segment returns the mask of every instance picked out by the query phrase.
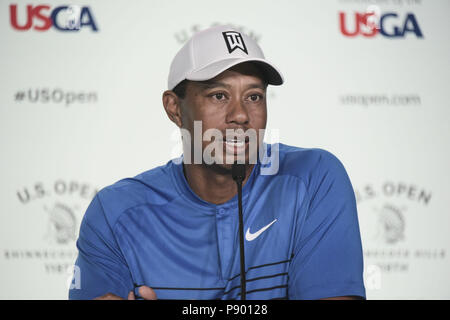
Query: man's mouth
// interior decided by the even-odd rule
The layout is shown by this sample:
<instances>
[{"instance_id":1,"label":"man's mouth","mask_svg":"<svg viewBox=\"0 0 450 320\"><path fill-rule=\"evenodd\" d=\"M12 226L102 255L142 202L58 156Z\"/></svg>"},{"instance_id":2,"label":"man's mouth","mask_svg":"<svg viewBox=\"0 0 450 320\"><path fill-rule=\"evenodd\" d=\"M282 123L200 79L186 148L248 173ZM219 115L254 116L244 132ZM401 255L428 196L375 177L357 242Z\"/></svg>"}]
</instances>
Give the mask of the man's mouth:
<instances>
[{"instance_id":1,"label":"man's mouth","mask_svg":"<svg viewBox=\"0 0 450 320\"><path fill-rule=\"evenodd\" d=\"M226 152L230 154L236 154L241 153L246 150L247 147L249 142L249 138L247 137L241 137L243 138L238 138L224 139L224 144Z\"/></svg>"},{"instance_id":2,"label":"man's mouth","mask_svg":"<svg viewBox=\"0 0 450 320\"><path fill-rule=\"evenodd\" d=\"M245 144L246 143L245 140L232 139L228 139L224 141L226 142L225 143L230 146L243 147Z\"/></svg>"}]
</instances>

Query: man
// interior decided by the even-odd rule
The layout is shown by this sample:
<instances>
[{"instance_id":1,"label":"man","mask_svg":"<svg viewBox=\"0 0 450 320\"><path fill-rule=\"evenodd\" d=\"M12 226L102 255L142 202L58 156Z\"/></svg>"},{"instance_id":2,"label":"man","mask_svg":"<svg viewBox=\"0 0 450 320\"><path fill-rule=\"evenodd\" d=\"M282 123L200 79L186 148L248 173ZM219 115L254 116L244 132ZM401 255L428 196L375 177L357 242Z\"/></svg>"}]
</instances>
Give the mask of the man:
<instances>
[{"instance_id":1,"label":"man","mask_svg":"<svg viewBox=\"0 0 450 320\"><path fill-rule=\"evenodd\" d=\"M70 299L136 299L240 299L240 262L238 200L236 185L230 173L234 162L245 163L245 175L242 192L246 288L247 299L283 299L366 298L362 276L363 262L355 199L351 184L343 166L336 157L324 150L299 148L280 144L268 145L262 142L267 119L266 90L268 84L279 85L284 81L278 70L264 58L262 51L252 39L228 26L219 26L196 33L175 56L169 73L168 90L163 93L163 104L168 117L182 130L183 156L132 178L124 179L100 191L89 206L82 223L77 244L79 254L76 264L80 284L69 292Z\"/></svg>"}]
</instances>

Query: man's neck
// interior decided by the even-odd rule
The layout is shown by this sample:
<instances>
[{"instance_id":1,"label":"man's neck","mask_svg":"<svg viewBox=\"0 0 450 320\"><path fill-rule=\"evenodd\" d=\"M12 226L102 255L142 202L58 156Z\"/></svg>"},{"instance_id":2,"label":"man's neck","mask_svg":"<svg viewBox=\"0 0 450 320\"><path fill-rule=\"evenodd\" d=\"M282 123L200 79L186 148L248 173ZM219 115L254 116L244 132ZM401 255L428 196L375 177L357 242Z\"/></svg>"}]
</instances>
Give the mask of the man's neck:
<instances>
[{"instance_id":1,"label":"man's neck","mask_svg":"<svg viewBox=\"0 0 450 320\"><path fill-rule=\"evenodd\" d=\"M205 201L216 204L222 204L233 198L237 193L237 186L231 175L231 170L227 170L213 165L211 166L200 164L183 164L184 174L189 185L196 195ZM254 164L246 165L246 177L243 182L243 187L247 181L254 166Z\"/></svg>"}]
</instances>

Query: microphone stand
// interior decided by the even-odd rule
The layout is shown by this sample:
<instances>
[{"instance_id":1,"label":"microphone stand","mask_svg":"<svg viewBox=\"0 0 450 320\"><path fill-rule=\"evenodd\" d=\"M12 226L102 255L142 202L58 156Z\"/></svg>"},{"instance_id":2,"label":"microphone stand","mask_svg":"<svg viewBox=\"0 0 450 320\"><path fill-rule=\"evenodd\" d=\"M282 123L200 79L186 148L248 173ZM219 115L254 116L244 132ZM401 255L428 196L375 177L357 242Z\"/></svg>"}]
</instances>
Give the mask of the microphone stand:
<instances>
[{"instance_id":1,"label":"microphone stand","mask_svg":"<svg viewBox=\"0 0 450 320\"><path fill-rule=\"evenodd\" d=\"M245 164L239 164L235 162L232 167L232 176L237 185L238 195L239 220L239 232L240 254L241 294L241 300L246 300L246 286L245 263L244 233L243 213L242 204L242 183L245 178Z\"/></svg>"}]
</instances>

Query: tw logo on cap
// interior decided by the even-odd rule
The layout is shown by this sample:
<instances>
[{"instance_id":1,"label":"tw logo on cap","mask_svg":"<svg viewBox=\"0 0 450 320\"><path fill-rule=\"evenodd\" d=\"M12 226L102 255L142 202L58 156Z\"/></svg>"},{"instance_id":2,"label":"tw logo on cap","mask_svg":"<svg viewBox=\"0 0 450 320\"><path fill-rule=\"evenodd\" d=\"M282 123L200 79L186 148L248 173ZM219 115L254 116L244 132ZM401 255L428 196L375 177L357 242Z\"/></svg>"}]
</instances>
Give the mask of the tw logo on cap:
<instances>
[{"instance_id":1,"label":"tw logo on cap","mask_svg":"<svg viewBox=\"0 0 450 320\"><path fill-rule=\"evenodd\" d=\"M246 46L240 33L235 31L228 31L222 33L224 37L229 53L232 53L234 50L239 49L248 54L248 52Z\"/></svg>"}]
</instances>

